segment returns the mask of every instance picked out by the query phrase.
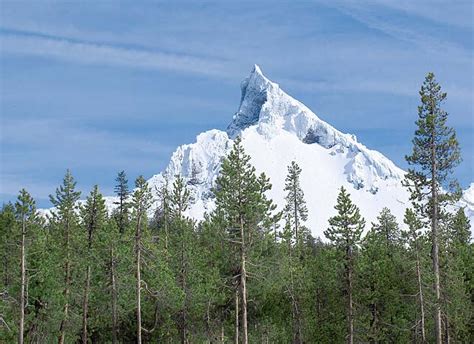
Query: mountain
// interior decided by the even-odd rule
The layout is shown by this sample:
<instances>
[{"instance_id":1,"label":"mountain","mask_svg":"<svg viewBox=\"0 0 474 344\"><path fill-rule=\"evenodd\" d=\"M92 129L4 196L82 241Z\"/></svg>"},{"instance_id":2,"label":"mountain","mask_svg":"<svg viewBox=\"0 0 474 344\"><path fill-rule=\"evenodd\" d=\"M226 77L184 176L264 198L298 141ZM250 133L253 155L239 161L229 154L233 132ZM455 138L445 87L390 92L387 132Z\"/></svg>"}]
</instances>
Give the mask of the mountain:
<instances>
[{"instance_id":1,"label":"mountain","mask_svg":"<svg viewBox=\"0 0 474 344\"><path fill-rule=\"evenodd\" d=\"M153 189L161 187L165 174L172 181L175 174L181 174L187 180L193 196L193 203L189 210L189 215L197 219L202 219L205 212L212 210L214 204L210 190L213 186L219 172L221 160L229 151L236 136L240 135L244 146L258 172L265 172L270 178L273 187L269 195L281 209L284 204L284 182L288 166L293 159L302 167L301 182L309 208L309 218L307 224L314 235L320 236L327 227L327 219L334 214L334 206L339 188L344 185L349 191L368 223L374 220L383 207L389 207L402 223L405 208L409 205L407 191L401 185L405 172L380 153L369 149L359 142L354 135L342 133L321 119L307 107L284 92L278 85L265 77L260 68L256 64L251 73L241 84L242 95L239 107L226 131L212 130L199 134L195 143L180 146L174 153L168 166L164 171L150 178L149 183ZM471 203L462 201L470 210L470 214L474 216L474 206L472 202L473 184L471 188Z\"/></svg>"},{"instance_id":2,"label":"mountain","mask_svg":"<svg viewBox=\"0 0 474 344\"><path fill-rule=\"evenodd\" d=\"M212 211L214 204L211 189L215 184L223 157L229 152L235 138L240 135L244 146L258 172L264 172L269 176L273 187L269 194L281 210L284 205L284 183L288 166L293 159L302 167L301 181L310 214L307 223L314 236L323 236L323 232L327 227L327 219L335 213L334 207L339 188L344 186L360 209L368 224L374 221L383 207L388 207L402 224L405 208L409 206L407 190L400 184L406 173L382 154L368 148L358 141L354 135L342 133L321 119L307 107L284 92L278 85L265 77L260 68L256 64L251 73L241 84L242 95L239 108L225 131L213 129L199 134L195 143L182 145L173 153L170 162L164 171L151 177L148 182L155 196L167 177L171 184L177 174L181 174L186 180L194 201L188 211L188 215L198 220L203 218L205 212ZM474 182L458 204L465 207L474 224ZM108 207L113 207L114 197L107 197Z\"/></svg>"}]
</instances>

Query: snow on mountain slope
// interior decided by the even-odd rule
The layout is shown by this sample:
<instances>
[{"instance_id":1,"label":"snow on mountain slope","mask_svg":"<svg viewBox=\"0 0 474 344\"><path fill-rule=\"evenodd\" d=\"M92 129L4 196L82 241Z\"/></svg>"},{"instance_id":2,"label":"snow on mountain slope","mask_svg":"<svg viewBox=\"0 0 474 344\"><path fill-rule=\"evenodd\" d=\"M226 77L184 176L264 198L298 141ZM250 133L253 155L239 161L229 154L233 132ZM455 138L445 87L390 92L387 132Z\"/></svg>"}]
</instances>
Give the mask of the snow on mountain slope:
<instances>
[{"instance_id":1,"label":"snow on mountain slope","mask_svg":"<svg viewBox=\"0 0 474 344\"><path fill-rule=\"evenodd\" d=\"M306 195L309 211L308 225L315 235L322 236L322 232L327 228L327 220L334 212L333 208L340 186L344 184L368 221L373 221L381 209L385 206L391 208L398 218L402 218L408 197L400 183L405 173L380 153L370 150L356 140L355 136L342 133L320 119L304 105L288 95L264 76L259 67L255 66L249 77L244 80L241 85L242 93L241 104L226 132L213 130L200 134L195 143L179 147L172 156L170 163L163 173L154 176L148 181L154 191L162 185L166 174L171 182L176 174L181 174L186 178L193 195L194 203L190 208L189 215L198 219L203 217L204 212L212 210L214 204L210 190L214 185L220 166L221 160L231 148L233 139L238 135L242 135L242 142L258 172L264 172L270 177L273 187L269 194L281 209L284 204L284 181L289 163L294 159L302 168L302 182Z\"/></svg>"}]
</instances>

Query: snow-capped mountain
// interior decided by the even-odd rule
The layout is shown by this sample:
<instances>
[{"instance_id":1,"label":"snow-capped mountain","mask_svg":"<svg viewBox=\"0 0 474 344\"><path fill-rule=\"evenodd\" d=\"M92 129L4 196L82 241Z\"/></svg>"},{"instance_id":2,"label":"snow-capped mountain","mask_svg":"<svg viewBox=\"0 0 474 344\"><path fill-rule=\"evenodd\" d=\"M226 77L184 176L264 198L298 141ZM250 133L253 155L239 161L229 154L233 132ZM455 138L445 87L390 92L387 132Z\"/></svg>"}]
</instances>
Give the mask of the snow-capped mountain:
<instances>
[{"instance_id":1,"label":"snow-capped mountain","mask_svg":"<svg viewBox=\"0 0 474 344\"><path fill-rule=\"evenodd\" d=\"M256 64L251 73L241 84L242 95L239 108L225 131L215 129L207 131L198 135L195 143L182 145L173 153L170 162L164 171L151 177L147 182L158 200L158 191L167 177L171 185L176 175L180 174L185 178L192 195L192 204L188 211L188 215L198 220L203 218L205 212L210 212L214 206L211 189L215 184L223 157L229 152L236 137L240 135L244 146L258 172L266 172L273 186L269 194L281 210L284 205L284 183L288 166L293 159L302 167L301 181L309 211L307 225L315 236L322 236L328 225L327 219L335 213L334 207L340 186L344 186L349 192L353 200L359 207L368 224L374 221L383 207L388 207L402 224L404 211L409 205L407 190L401 185L405 172L379 152L369 149L359 142L354 135L344 134L322 120L307 107L287 94L275 83L266 78ZM474 224L474 182L469 189L465 191L459 205L465 207L468 215ZM111 208L116 197L106 197L107 205Z\"/></svg>"},{"instance_id":2,"label":"snow-capped mountain","mask_svg":"<svg viewBox=\"0 0 474 344\"><path fill-rule=\"evenodd\" d=\"M369 149L357 141L356 136L342 133L321 119L307 107L284 92L278 85L265 77L257 64L249 75L241 84L242 95L240 105L226 131L212 130L199 134L195 143L180 146L174 153L166 170L149 179L149 183L153 190L161 186L165 175L172 181L175 175L180 174L186 178L193 197L193 203L189 210L189 215L200 220L205 213L213 209L214 204L210 190L214 185L222 159L230 149L236 136L240 135L244 146L258 172L265 172L270 178L273 187L269 195L281 209L284 204L284 182L288 166L293 159L302 167L301 181L309 211L308 225L314 235L320 236L327 227L327 219L334 214L334 207L339 188L343 185L348 189L353 199L359 206L368 223L374 220L383 207L389 207L401 222L405 209L408 205L408 194L401 184L405 172L380 153ZM474 215L472 199L463 203L470 209L470 216ZM474 193L472 184L470 194Z\"/></svg>"}]
</instances>

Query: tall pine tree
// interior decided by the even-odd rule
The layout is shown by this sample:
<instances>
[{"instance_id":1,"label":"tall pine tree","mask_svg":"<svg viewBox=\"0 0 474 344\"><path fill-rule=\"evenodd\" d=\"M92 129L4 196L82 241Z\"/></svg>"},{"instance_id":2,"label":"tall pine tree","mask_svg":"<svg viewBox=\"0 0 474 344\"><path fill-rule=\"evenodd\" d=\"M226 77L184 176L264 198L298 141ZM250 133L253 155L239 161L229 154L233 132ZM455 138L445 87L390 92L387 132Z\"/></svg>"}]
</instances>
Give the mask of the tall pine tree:
<instances>
[{"instance_id":1,"label":"tall pine tree","mask_svg":"<svg viewBox=\"0 0 474 344\"><path fill-rule=\"evenodd\" d=\"M345 275L347 298L347 308L346 313L348 329L347 332L347 343L354 344L354 302L353 298L354 286L354 266L355 252L360 241L365 224L365 220L360 214L360 210L351 200L349 195L344 187L341 187L340 192L337 198L337 203L335 207L337 214L329 219L329 223L330 227L324 232L325 236L343 253L343 257L345 264Z\"/></svg>"},{"instance_id":2,"label":"tall pine tree","mask_svg":"<svg viewBox=\"0 0 474 344\"><path fill-rule=\"evenodd\" d=\"M247 344L249 339L248 332L248 291L247 287L248 271L248 260L252 253L252 248L268 231L274 220L272 213L275 207L271 200L267 199L264 193L271 188L268 178L263 174L257 177L255 169L250 163L250 157L245 152L240 138L237 138L230 153L223 161L220 174L216 182L216 187L214 191L216 199L216 212L225 224L229 238L236 246L238 253L237 269L235 275L236 295L235 302L236 326L235 335L237 343L240 331L238 317L240 307L242 334L242 343Z\"/></svg>"},{"instance_id":3,"label":"tall pine tree","mask_svg":"<svg viewBox=\"0 0 474 344\"><path fill-rule=\"evenodd\" d=\"M80 196L80 191L76 191L76 183L70 171L68 169L60 187L56 189L55 195L50 195L50 200L56 209L52 212L53 216L52 220L55 223L58 230L58 234L62 240L61 248L57 248L62 252L62 263L64 279L63 286L63 312L59 330L58 344L63 344L66 340L66 331L68 323L71 303L72 272L74 245L73 241L79 222L79 218L77 213L78 207L77 202Z\"/></svg>"},{"instance_id":4,"label":"tall pine tree","mask_svg":"<svg viewBox=\"0 0 474 344\"><path fill-rule=\"evenodd\" d=\"M118 206L116 210L116 214L115 214L120 232L123 234L127 225L129 218L128 210L129 206L127 200L130 194L128 186L128 180L125 171L122 171L118 173L116 180L117 184L115 187L115 192L119 200L113 203Z\"/></svg>"},{"instance_id":5,"label":"tall pine tree","mask_svg":"<svg viewBox=\"0 0 474 344\"><path fill-rule=\"evenodd\" d=\"M288 168L288 173L285 182L285 186L284 190L286 193L285 199L286 203L284 210L286 216L285 216L293 232L295 242L298 243L305 232L304 223L308 217L308 211L304 197L304 193L301 187L300 182L301 169L295 161L292 161Z\"/></svg>"},{"instance_id":6,"label":"tall pine tree","mask_svg":"<svg viewBox=\"0 0 474 344\"><path fill-rule=\"evenodd\" d=\"M304 342L303 337L303 322L301 294L302 290L303 274L304 274L302 257L303 253L303 239L309 234L304 224L308 217L308 211L304 197L304 193L301 187L300 182L301 169L294 160L288 167L288 173L285 182L285 186L284 190L286 193L285 199L286 203L284 211L286 222L285 230L289 230L289 233L285 233L284 236L288 241L288 253L284 259L288 261L287 272L288 272L286 290L292 304L293 342L298 344Z\"/></svg>"},{"instance_id":7,"label":"tall pine tree","mask_svg":"<svg viewBox=\"0 0 474 344\"><path fill-rule=\"evenodd\" d=\"M440 277L439 224L444 205L458 196L458 188L455 180L451 179L453 169L460 163L460 151L454 128L447 126L448 113L442 109L442 105L446 98L447 94L441 91L441 87L437 82L433 73L428 73L420 90L421 104L418 108L418 119L416 123L417 127L413 142L413 150L411 155L405 158L411 167L406 177L405 183L411 193L411 199L414 203L415 208L426 218L430 221L432 244L432 261L434 277L434 283L433 288L435 292L434 308L435 335L437 344L441 344L442 338L441 291ZM443 190L454 191L450 193Z\"/></svg>"},{"instance_id":8,"label":"tall pine tree","mask_svg":"<svg viewBox=\"0 0 474 344\"><path fill-rule=\"evenodd\" d=\"M28 283L28 271L27 264L28 250L31 232L38 223L38 215L36 209L35 202L29 193L25 189L21 189L18 199L15 205L17 218L20 224L21 232L20 255L20 301L19 307L20 311L19 330L18 343L24 343L25 327L25 309L27 304L29 303L27 299Z\"/></svg>"},{"instance_id":9,"label":"tall pine tree","mask_svg":"<svg viewBox=\"0 0 474 344\"><path fill-rule=\"evenodd\" d=\"M89 340L88 326L89 310L89 303L93 265L95 256L95 242L98 230L102 229L106 223L107 213L105 205L105 201L100 193L97 185L95 185L86 201L85 206L81 209L82 225L86 232L87 239L86 243L85 270L86 268L84 288L83 304L82 339L83 344L87 344Z\"/></svg>"},{"instance_id":10,"label":"tall pine tree","mask_svg":"<svg viewBox=\"0 0 474 344\"><path fill-rule=\"evenodd\" d=\"M136 315L137 337L137 343L142 344L142 320L141 301L142 279L141 275L142 271L142 256L143 246L142 239L143 227L147 227L147 211L151 205L152 199L152 195L147 183L143 177L144 176L139 176L135 182L135 190L132 199L133 215L135 227L135 245L134 249L135 255L135 266L136 288Z\"/></svg>"}]
</instances>

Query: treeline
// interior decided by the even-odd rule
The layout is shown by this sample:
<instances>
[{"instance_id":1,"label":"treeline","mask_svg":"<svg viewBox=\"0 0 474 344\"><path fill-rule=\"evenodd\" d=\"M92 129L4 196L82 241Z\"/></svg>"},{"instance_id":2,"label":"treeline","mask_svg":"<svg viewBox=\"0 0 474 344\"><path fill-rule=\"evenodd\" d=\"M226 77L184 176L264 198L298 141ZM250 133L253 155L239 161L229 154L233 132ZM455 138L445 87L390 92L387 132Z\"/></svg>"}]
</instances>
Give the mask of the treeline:
<instances>
[{"instance_id":1,"label":"treeline","mask_svg":"<svg viewBox=\"0 0 474 344\"><path fill-rule=\"evenodd\" d=\"M286 205L281 213L265 194L272 186L264 173L258 176L238 138L222 165L220 174L212 191L216 208L199 223L185 215L192 200L187 180L178 175L158 190L156 200L143 177L136 178L134 190L130 190L125 172L119 172L117 179L115 208L110 215L97 185L84 202L78 202L81 195L69 170L51 198L54 209L46 219L38 214L34 201L27 191L21 190L16 203L4 205L0 213L2 280L0 307L0 341L25 343L229 343L463 343L474 342L474 246L471 241L470 224L463 210L450 206L459 196L459 190L449 178L461 158L454 130L446 125L447 115L440 107L445 97L432 74L428 74L420 92L421 98L412 154L406 158L411 166L404 183L410 192L412 204L406 211L404 223L400 225L387 207L382 210L375 223L367 224L347 190L341 187L335 206L336 215L329 219L324 241L313 237L306 223L308 211L300 181L301 169L295 161L289 165L285 188ZM151 218L146 217L151 208L156 210Z\"/></svg>"}]
</instances>

